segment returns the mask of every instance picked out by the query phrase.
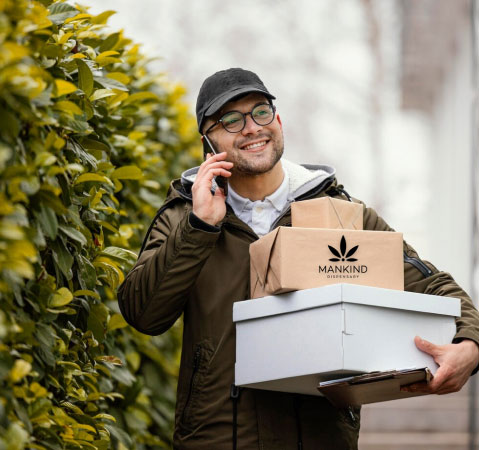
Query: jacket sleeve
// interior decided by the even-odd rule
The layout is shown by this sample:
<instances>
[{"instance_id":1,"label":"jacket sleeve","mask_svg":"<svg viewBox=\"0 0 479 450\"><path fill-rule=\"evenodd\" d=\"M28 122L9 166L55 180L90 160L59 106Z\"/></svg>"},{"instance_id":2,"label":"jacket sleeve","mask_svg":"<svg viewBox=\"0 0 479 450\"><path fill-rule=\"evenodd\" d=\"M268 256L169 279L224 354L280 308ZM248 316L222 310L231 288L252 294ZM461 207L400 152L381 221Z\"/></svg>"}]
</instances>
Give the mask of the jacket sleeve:
<instances>
[{"instance_id":1,"label":"jacket sleeve","mask_svg":"<svg viewBox=\"0 0 479 450\"><path fill-rule=\"evenodd\" d=\"M417 253L411 246L405 242L403 243L404 255L404 264L405 290L408 291L434 295L459 298L461 302L461 316L456 319L456 325L457 331L453 340L454 344L464 339L471 339L479 345L479 314L468 294L458 285L450 274L445 272L440 271L428 261L421 260ZM364 207L364 230L394 231L373 209Z\"/></svg>"},{"instance_id":2,"label":"jacket sleeve","mask_svg":"<svg viewBox=\"0 0 479 450\"><path fill-rule=\"evenodd\" d=\"M154 223L144 250L118 290L118 298L121 311L127 322L140 332L153 335L161 334L170 328L182 313L188 298L188 293L209 256L220 234L220 229L215 227L201 229L193 226L189 217L189 206L181 202L169 208L165 208Z\"/></svg>"}]
</instances>

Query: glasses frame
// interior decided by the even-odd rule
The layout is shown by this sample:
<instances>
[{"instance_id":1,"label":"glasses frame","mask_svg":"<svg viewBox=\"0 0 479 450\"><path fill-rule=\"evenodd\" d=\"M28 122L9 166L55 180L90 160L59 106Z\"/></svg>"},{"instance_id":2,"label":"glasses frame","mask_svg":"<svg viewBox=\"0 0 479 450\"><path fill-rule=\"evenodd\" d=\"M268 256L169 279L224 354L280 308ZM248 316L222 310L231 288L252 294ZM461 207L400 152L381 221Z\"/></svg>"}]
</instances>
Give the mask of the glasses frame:
<instances>
[{"instance_id":1,"label":"glasses frame","mask_svg":"<svg viewBox=\"0 0 479 450\"><path fill-rule=\"evenodd\" d=\"M260 126L266 126L270 124L274 121L276 110L276 106L271 103L260 102L254 105L251 111L244 113L240 111L235 110L229 111L222 115L222 117L209 127L204 133L206 136L216 125L221 124L226 131L233 134L241 132L246 126L248 114L255 123ZM237 131L231 131L226 128L223 121L224 117L229 114L234 112L239 113L243 116L243 125L241 129ZM252 114L254 109L262 105L266 105L271 107L273 113L272 116L271 121L265 124L261 124L256 121Z\"/></svg>"}]
</instances>

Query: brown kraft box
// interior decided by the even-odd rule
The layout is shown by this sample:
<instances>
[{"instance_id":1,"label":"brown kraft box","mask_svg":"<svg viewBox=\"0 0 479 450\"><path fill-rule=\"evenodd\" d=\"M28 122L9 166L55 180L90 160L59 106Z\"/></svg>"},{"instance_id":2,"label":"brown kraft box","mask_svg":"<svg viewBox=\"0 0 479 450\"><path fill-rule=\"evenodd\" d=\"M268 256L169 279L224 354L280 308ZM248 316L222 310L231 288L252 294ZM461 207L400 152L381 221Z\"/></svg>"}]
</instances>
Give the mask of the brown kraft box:
<instances>
[{"instance_id":1,"label":"brown kraft box","mask_svg":"<svg viewBox=\"0 0 479 450\"><path fill-rule=\"evenodd\" d=\"M291 207L292 227L339 229L363 230L363 205L361 204L333 198L329 197L323 197L321 198L307 200L299 202L292 202Z\"/></svg>"},{"instance_id":2,"label":"brown kraft box","mask_svg":"<svg viewBox=\"0 0 479 450\"><path fill-rule=\"evenodd\" d=\"M269 295L339 283L346 283L400 290L404 290L403 247L402 233L390 232L279 227L250 245L251 294L251 298L257 298Z\"/></svg>"}]
</instances>

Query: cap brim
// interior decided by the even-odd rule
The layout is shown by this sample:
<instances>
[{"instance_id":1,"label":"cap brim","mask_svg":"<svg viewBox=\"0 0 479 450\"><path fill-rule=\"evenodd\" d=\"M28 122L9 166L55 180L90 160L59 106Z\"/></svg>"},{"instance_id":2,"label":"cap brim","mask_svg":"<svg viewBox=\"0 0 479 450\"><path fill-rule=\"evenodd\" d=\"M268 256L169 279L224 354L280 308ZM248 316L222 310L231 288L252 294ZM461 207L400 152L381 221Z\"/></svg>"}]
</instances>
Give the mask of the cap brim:
<instances>
[{"instance_id":1,"label":"cap brim","mask_svg":"<svg viewBox=\"0 0 479 450\"><path fill-rule=\"evenodd\" d=\"M208 117L215 114L217 112L228 102L247 93L260 93L264 95L268 98L274 100L276 97L264 90L254 87L249 87L245 86L247 87L242 87L236 90L227 92L218 98L205 110L204 114L204 118Z\"/></svg>"}]
</instances>

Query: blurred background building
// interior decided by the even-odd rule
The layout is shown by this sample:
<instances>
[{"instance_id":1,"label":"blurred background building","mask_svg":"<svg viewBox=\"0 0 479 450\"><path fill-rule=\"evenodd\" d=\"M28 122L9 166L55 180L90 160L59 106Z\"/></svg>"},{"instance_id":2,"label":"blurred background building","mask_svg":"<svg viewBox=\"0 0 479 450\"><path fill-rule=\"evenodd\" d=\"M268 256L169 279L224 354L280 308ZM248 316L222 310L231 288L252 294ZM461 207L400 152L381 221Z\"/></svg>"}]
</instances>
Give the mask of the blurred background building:
<instances>
[{"instance_id":1,"label":"blurred background building","mask_svg":"<svg viewBox=\"0 0 479 450\"><path fill-rule=\"evenodd\" d=\"M479 116L477 7L474 0L319 0L244 0L240 3L221 0L189 1L165 0L143 0L134 4L127 0L85 0L95 12L112 9L119 13L110 20L111 26L124 28L126 34L143 43L146 54L162 57L153 63L170 78L186 84L192 113L198 90L203 80L215 71L230 67L243 67L257 72L274 95L284 126L287 158L297 162L326 163L336 167L338 177L349 193L376 208L392 227L403 232L406 240L416 248L421 256L434 262L436 266L453 274L457 281L477 299L479 290L478 237L479 160L477 142ZM477 427L475 386L468 386L459 394L427 397L364 406L360 449L472 449Z\"/></svg>"}]
</instances>

